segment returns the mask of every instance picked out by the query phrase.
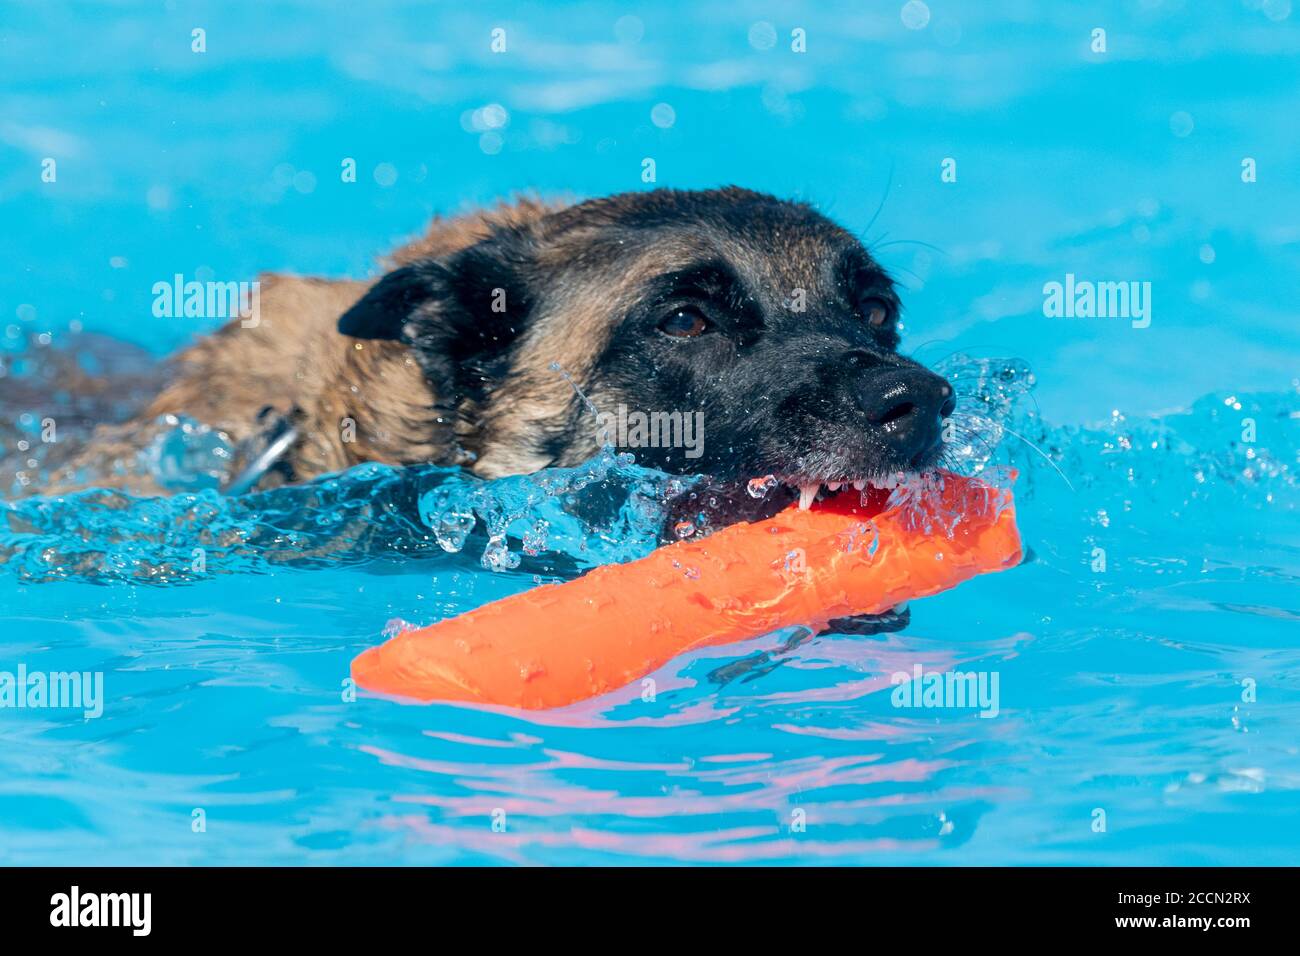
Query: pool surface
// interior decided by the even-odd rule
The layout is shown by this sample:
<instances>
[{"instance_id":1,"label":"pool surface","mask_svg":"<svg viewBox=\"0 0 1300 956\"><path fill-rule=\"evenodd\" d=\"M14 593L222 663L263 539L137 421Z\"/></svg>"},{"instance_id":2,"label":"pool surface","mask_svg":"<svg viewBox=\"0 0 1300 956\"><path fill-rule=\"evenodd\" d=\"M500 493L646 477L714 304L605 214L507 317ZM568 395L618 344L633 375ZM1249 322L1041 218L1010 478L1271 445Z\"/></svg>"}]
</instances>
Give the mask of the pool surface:
<instances>
[{"instance_id":1,"label":"pool surface","mask_svg":"<svg viewBox=\"0 0 1300 956\"><path fill-rule=\"evenodd\" d=\"M904 286L904 350L953 377L971 433L964 468L1015 485L1026 563L913 604L905 631L869 637L786 632L685 656L656 673L653 700L637 687L546 714L397 702L348 690L349 660L399 627L432 622L529 587L648 551L668 478L605 455L578 469L486 483L443 469L364 466L309 486L231 499L205 487L217 440L181 422L145 466L192 490L164 500L93 491L61 499L15 495L0 505L0 671L102 673L102 710L0 707L0 864L1295 864L1300 857L1300 133L1300 15L1287 0L1092 4L890 2L865 5L712 3L516 5L498 10L422 4L9 4L0 45L0 473L6 490L39 488L41 423L52 416L69 437L117 412L160 357L220 322L153 316L151 287L176 275L250 281L263 269L357 278L431 217L527 189L590 196L642 188L643 159L654 158L658 186L741 185L808 200L863 237ZM891 675L916 669L997 675L997 710L899 707ZM1147 316L1051 317L1043 286L1066 279L1148 284ZM68 362L140 376L87 408L60 386ZM357 182L340 181L342 159L356 159ZM206 53L191 52L193 28L206 30ZM506 52L490 52L493 29L505 29ZM57 158L56 181L42 182L43 159Z\"/></svg>"}]
</instances>

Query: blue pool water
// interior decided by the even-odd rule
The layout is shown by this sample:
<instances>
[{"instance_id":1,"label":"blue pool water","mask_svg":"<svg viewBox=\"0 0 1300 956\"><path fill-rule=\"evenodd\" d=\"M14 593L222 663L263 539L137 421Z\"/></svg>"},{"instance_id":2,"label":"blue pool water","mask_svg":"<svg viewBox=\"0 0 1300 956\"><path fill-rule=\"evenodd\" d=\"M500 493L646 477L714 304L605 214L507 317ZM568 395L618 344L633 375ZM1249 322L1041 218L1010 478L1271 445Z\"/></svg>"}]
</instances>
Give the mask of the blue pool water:
<instances>
[{"instance_id":1,"label":"blue pool water","mask_svg":"<svg viewBox=\"0 0 1300 956\"><path fill-rule=\"evenodd\" d=\"M879 637L774 635L687 656L661 670L652 703L634 689L551 714L343 698L349 660L402 622L426 623L648 548L665 479L619 462L484 485L438 469L361 468L310 487L233 500L205 491L149 501L102 493L0 504L0 670L103 672L104 713L0 708L0 863L1294 863L1300 855L1300 227L1300 16L1287 0L1236 3L956 4L915 5L575 4L483 9L423 4L10 4L0 31L0 395L0 458L22 471L42 418L87 414L43 377L69 349L139 369L216 322L153 317L151 286L176 274L250 280L261 269L356 277L430 216L526 188L591 195L641 188L642 159L655 158L659 185L698 187L730 182L810 200L870 240L907 289L905 349L952 374L978 436L968 469L1013 465L1026 564L914 604L908 629ZM889 675L917 666L998 674L999 714L894 707ZM1042 286L1065 278L1151 282L1151 323L1045 317ZM185 468L211 447L180 434L151 467ZM358 183L339 182L340 158L357 159ZM599 492L610 501L596 518L578 502ZM506 29L507 53L489 52L492 28ZM192 28L207 30L207 53L190 52ZM57 182L40 181L43 158L57 157ZM1107 53L1089 50L1093 28L1107 30ZM790 51L793 29L806 30L807 53ZM957 182L941 181L943 159L956 159ZM387 505L415 501L421 521Z\"/></svg>"}]
</instances>

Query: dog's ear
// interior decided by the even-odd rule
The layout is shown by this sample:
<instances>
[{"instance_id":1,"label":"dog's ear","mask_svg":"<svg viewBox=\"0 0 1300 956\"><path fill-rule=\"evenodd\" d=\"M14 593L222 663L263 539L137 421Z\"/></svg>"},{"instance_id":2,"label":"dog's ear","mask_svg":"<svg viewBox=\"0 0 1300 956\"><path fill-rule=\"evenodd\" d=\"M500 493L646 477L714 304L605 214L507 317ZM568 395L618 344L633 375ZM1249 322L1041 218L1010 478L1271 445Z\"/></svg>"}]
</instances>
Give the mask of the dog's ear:
<instances>
[{"instance_id":1,"label":"dog's ear","mask_svg":"<svg viewBox=\"0 0 1300 956\"><path fill-rule=\"evenodd\" d=\"M534 246L526 231L504 228L477 243L441 258L412 263L387 274L338 320L339 332L356 338L397 340L407 344L443 401L481 394L493 370L526 326L533 305L528 274Z\"/></svg>"},{"instance_id":2,"label":"dog's ear","mask_svg":"<svg viewBox=\"0 0 1300 956\"><path fill-rule=\"evenodd\" d=\"M401 340L403 326L416 308L434 296L436 286L441 277L437 273L437 262L429 262L405 266L387 274L338 320L338 330L342 335L369 340L380 339Z\"/></svg>"}]
</instances>

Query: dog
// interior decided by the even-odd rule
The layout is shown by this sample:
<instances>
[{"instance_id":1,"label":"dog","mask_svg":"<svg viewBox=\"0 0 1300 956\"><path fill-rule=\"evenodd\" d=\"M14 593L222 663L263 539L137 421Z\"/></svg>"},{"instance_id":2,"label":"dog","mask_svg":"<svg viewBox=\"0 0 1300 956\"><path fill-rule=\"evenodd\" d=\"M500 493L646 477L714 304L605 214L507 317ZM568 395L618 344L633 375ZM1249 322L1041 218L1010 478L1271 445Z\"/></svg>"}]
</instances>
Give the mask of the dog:
<instances>
[{"instance_id":1,"label":"dog","mask_svg":"<svg viewBox=\"0 0 1300 956\"><path fill-rule=\"evenodd\" d=\"M523 199L452 219L436 219L423 236L395 251L377 283L263 275L259 322L233 321L176 357L172 381L133 421L104 430L62 473L63 480L109 481L159 416L188 416L219 430L244 449L275 434L284 448L249 487L304 481L366 461L458 465L488 479L586 462L610 436L595 420L618 409L649 420L699 423L691 444L644 440L629 449L644 466L705 476L730 494L754 477L769 476L805 508L825 484L869 482L895 473L924 471L940 460L942 426L956 403L950 383L898 352L900 303L894 282L858 239L808 205L729 186L705 191L652 190L569 204Z\"/></svg>"},{"instance_id":2,"label":"dog","mask_svg":"<svg viewBox=\"0 0 1300 956\"><path fill-rule=\"evenodd\" d=\"M607 443L628 444L639 465L707 478L668 506L665 538L684 521L700 530L768 516L796 501L806 509L821 492L927 470L941 459L943 422L955 409L950 383L898 351L900 302L893 280L857 238L810 206L737 187L697 191L658 189L572 203L525 198L431 224L423 236L392 253L378 282L263 275L258 321L234 320L175 357L170 382L133 421L101 427L86 448L56 472L51 494L89 483L157 493L155 481L126 466L161 423L186 415L222 433L240 452L228 486L244 492L305 481L361 463L457 465L488 479L583 463ZM836 629L871 633L907 623L901 614L833 622ZM670 423L677 428L646 435L646 423Z\"/></svg>"}]
</instances>

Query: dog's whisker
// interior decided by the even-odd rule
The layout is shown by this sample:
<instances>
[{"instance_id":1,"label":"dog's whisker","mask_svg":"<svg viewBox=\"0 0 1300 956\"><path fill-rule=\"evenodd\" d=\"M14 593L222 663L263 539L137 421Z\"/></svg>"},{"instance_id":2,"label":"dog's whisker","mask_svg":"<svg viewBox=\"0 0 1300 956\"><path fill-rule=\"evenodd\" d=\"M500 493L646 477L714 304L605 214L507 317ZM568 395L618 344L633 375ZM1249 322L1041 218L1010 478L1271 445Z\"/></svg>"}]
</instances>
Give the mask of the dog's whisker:
<instances>
[{"instance_id":1,"label":"dog's whisker","mask_svg":"<svg viewBox=\"0 0 1300 956\"><path fill-rule=\"evenodd\" d=\"M921 240L901 239L894 239L887 242L878 242L872 243L872 248L879 250L893 245L904 244L910 244L917 245L935 252L946 257L951 254L943 248Z\"/></svg>"},{"instance_id":2,"label":"dog's whisker","mask_svg":"<svg viewBox=\"0 0 1300 956\"><path fill-rule=\"evenodd\" d=\"M894 174L894 163L891 161L886 183L884 190L877 208L875 212L862 231L862 234L866 234L872 227L881 213L889 196Z\"/></svg>"},{"instance_id":3,"label":"dog's whisker","mask_svg":"<svg viewBox=\"0 0 1300 956\"><path fill-rule=\"evenodd\" d=\"M1050 457L1040 448L1023 435L1004 425L1002 426L1007 433L1020 440L1037 453L1060 475L1072 492L1076 490L1065 474Z\"/></svg>"}]
</instances>

